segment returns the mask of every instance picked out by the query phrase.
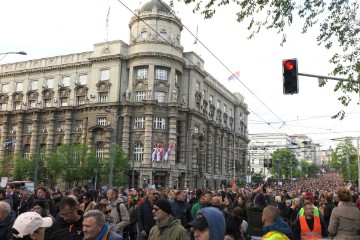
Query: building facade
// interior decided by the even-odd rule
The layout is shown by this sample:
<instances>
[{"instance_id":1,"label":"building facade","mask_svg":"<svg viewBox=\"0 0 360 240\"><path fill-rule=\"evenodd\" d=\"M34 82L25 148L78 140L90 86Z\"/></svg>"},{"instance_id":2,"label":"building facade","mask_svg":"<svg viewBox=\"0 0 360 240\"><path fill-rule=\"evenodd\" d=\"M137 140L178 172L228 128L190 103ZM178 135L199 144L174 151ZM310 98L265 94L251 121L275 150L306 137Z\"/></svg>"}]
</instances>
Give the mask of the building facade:
<instances>
[{"instance_id":1,"label":"building facade","mask_svg":"<svg viewBox=\"0 0 360 240\"><path fill-rule=\"evenodd\" d=\"M161 1L152 0L143 5L129 21L130 35L129 44L120 40L95 44L92 51L45 58L0 65L0 125L1 142L10 144L11 148L0 147L0 161L7 156L19 152L27 156L36 153L38 147L50 154L58 145L84 143L95 149L100 159L109 158L112 139L123 147L135 172L129 172L129 178L134 177L135 187L143 187L145 183L157 186L198 187L209 187L219 185L222 180L229 182L234 176L245 178L245 172L235 173L235 163L245 164L245 156L241 149L247 148L248 141L248 110L241 93L231 93L208 72L204 68L204 61L195 52L184 52L181 43L181 32L183 28L180 19L169 6Z\"/></svg>"}]
</instances>

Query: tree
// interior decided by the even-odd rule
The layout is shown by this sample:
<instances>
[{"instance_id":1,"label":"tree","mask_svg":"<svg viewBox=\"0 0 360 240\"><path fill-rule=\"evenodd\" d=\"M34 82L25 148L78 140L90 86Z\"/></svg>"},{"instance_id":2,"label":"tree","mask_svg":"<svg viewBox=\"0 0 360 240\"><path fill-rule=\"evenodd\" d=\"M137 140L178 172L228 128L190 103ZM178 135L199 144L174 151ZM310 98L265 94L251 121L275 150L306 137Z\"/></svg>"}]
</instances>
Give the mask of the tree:
<instances>
[{"instance_id":1,"label":"tree","mask_svg":"<svg viewBox=\"0 0 360 240\"><path fill-rule=\"evenodd\" d=\"M253 183L255 183L259 184L264 182L264 180L265 176L260 172L252 172L251 175L251 179Z\"/></svg>"},{"instance_id":2,"label":"tree","mask_svg":"<svg viewBox=\"0 0 360 240\"><path fill-rule=\"evenodd\" d=\"M294 153L290 148L279 148L274 151L271 155L271 156L273 163L271 168L269 168L269 172L274 176L278 176L278 166L280 171L280 177L279 175L280 181L284 177L285 179L289 179L294 172L298 165L298 162Z\"/></svg>"},{"instance_id":3,"label":"tree","mask_svg":"<svg viewBox=\"0 0 360 240\"><path fill-rule=\"evenodd\" d=\"M358 178L358 167L357 154L357 150L353 144L352 143L350 139L346 139L345 141L338 144L336 148L332 154L332 157L330 161L330 167L335 169L335 170L339 171L345 181L353 180Z\"/></svg>"},{"instance_id":4,"label":"tree","mask_svg":"<svg viewBox=\"0 0 360 240\"><path fill-rule=\"evenodd\" d=\"M304 35L310 27L316 26L320 27L318 35L316 39L319 45L323 44L326 49L330 49L333 45L337 44L341 48L340 52L334 54L330 61L335 66L331 74L335 75L343 75L350 81L346 83L339 81L335 87L334 92L339 90L344 94L337 99L346 107L351 101L349 93L354 92L358 93L360 86L360 47L359 43L360 39L359 0L338 0L330 1L318 0L313 1L309 0L301 1L273 0L258 1L250 0L222 0L218 1L214 0L177 0L177 1L195 5L193 12L200 11L206 20L215 16L216 8L232 4L238 5L239 9L236 14L238 23L249 21L247 28L250 32L249 39L253 38L263 28L276 30L277 34L282 34L282 39L281 46L285 43L287 38L286 31L293 23L296 15L304 21L301 31ZM335 114L333 117L343 119L345 115L344 109ZM169 5L174 6L174 0L171 0Z\"/></svg>"},{"instance_id":5,"label":"tree","mask_svg":"<svg viewBox=\"0 0 360 240\"><path fill-rule=\"evenodd\" d=\"M129 182L129 178L128 173L130 169L130 164L128 158L128 157L124 152L121 146L116 144L115 146L114 144L114 157L113 178L113 185L116 186L123 186L123 185L128 183ZM111 157L110 155L110 159L105 159L101 176L104 181L109 178Z\"/></svg>"},{"instance_id":6,"label":"tree","mask_svg":"<svg viewBox=\"0 0 360 240\"><path fill-rule=\"evenodd\" d=\"M34 179L35 163L34 158L32 157L27 158L22 155L18 154L17 153L13 159L13 167L12 180L27 180L31 179L32 180Z\"/></svg>"}]
</instances>

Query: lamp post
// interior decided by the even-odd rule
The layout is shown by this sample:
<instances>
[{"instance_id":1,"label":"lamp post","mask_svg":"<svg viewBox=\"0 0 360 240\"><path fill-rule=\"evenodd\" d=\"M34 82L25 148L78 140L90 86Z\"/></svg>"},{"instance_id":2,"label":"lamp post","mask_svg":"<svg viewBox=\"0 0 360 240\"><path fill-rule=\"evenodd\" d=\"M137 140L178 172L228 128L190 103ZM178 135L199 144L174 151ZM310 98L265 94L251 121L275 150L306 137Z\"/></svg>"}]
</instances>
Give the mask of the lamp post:
<instances>
[{"instance_id":1,"label":"lamp post","mask_svg":"<svg viewBox=\"0 0 360 240\"><path fill-rule=\"evenodd\" d=\"M24 51L20 51L18 52L8 52L0 53L0 55L4 55L0 60L0 61L4 59L7 55L12 54L26 55L28 54Z\"/></svg>"},{"instance_id":2,"label":"lamp post","mask_svg":"<svg viewBox=\"0 0 360 240\"><path fill-rule=\"evenodd\" d=\"M109 113L114 116L115 120L113 131L114 135L113 138L112 151L112 155L110 161L110 165L109 182L109 186L110 188L113 187L113 172L114 166L115 150L115 146L117 142L118 124L118 120L120 116L119 116L116 114L112 113L110 109L105 109L105 112Z\"/></svg>"}]
</instances>

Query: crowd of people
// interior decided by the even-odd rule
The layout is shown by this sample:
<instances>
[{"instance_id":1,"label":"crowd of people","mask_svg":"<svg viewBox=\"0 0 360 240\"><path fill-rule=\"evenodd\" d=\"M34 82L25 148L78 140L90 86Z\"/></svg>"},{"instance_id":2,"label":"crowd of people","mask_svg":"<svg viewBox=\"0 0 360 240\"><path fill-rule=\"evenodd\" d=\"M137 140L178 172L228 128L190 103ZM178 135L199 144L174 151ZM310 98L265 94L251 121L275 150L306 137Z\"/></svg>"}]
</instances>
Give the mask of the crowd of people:
<instances>
[{"instance_id":1,"label":"crowd of people","mask_svg":"<svg viewBox=\"0 0 360 240\"><path fill-rule=\"evenodd\" d=\"M214 189L177 189L163 188L129 189L103 186L97 192L85 187L65 190L52 190L41 186L33 191L25 188L15 189L11 184L7 184L5 189L0 189L0 240L20 239L51 240L188 240L217 240L274 239L278 240L295 239L311 239L332 238L336 240L360 239L360 204L359 189L348 185L335 173L329 173L317 178L311 178L285 183L281 186L268 183L258 185L229 187L225 186Z\"/></svg>"}]
</instances>

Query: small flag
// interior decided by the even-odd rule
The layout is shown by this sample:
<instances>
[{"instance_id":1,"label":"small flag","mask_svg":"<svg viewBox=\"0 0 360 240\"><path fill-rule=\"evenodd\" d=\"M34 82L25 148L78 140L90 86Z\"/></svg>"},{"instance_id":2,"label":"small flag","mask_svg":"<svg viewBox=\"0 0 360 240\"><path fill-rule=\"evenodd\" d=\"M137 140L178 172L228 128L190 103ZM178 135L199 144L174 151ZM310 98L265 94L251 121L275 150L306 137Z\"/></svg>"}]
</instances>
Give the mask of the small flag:
<instances>
[{"instance_id":1,"label":"small flag","mask_svg":"<svg viewBox=\"0 0 360 240\"><path fill-rule=\"evenodd\" d=\"M156 159L156 148L154 148L154 150L152 154L152 161L155 161Z\"/></svg>"},{"instance_id":2,"label":"small flag","mask_svg":"<svg viewBox=\"0 0 360 240\"><path fill-rule=\"evenodd\" d=\"M240 77L240 71L238 71L234 73L228 78L228 82L229 81L236 79Z\"/></svg>"},{"instance_id":3,"label":"small flag","mask_svg":"<svg viewBox=\"0 0 360 240\"><path fill-rule=\"evenodd\" d=\"M169 148L168 147L167 151L164 156L164 160L167 161L170 154L171 154L171 150L172 150L174 144L171 144Z\"/></svg>"},{"instance_id":4,"label":"small flag","mask_svg":"<svg viewBox=\"0 0 360 240\"><path fill-rule=\"evenodd\" d=\"M107 15L106 20L106 27L108 27L109 18L110 12L110 6L109 6Z\"/></svg>"},{"instance_id":5,"label":"small flag","mask_svg":"<svg viewBox=\"0 0 360 240\"><path fill-rule=\"evenodd\" d=\"M195 40L193 44L197 44L198 34L198 27L197 25L196 36Z\"/></svg>"}]
</instances>

